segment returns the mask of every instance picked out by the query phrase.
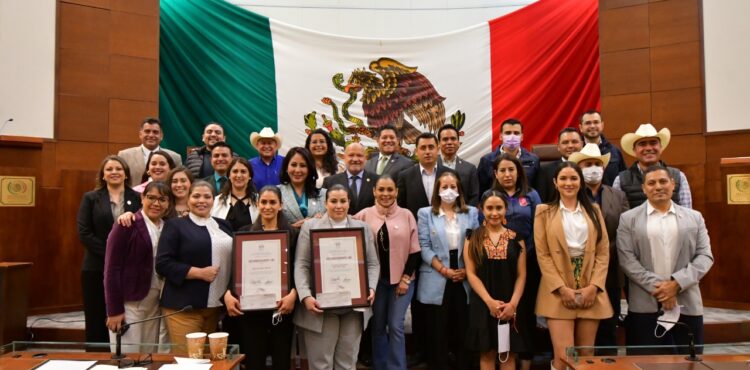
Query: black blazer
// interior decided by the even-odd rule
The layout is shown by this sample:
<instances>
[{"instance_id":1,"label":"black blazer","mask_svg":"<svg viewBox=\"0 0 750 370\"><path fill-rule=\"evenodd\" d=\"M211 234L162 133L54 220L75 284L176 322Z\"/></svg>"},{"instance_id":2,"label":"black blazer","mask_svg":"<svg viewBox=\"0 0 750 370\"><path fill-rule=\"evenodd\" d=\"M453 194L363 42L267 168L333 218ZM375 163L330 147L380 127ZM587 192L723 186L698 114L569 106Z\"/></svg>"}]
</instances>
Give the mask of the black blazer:
<instances>
[{"instance_id":1,"label":"black blazer","mask_svg":"<svg viewBox=\"0 0 750 370\"><path fill-rule=\"evenodd\" d=\"M161 305L168 308L179 309L189 305L197 309L207 307L208 296L210 283L203 280L186 279L190 267L206 267L212 264L212 252L210 235L206 227L197 225L188 217L180 217L166 220L159 240L156 261L156 272L165 278L165 284L162 292ZM230 224L225 220L214 217L222 231L231 236L233 235ZM221 269L231 270L231 266L220 266Z\"/></svg>"},{"instance_id":2,"label":"black blazer","mask_svg":"<svg viewBox=\"0 0 750 370\"><path fill-rule=\"evenodd\" d=\"M79 237L85 248L84 258L82 267L82 271L103 271L107 239L115 221L112 214L107 187L85 193L82 198L77 217L77 224ZM139 194L126 186L124 193L124 211L136 213L141 207L141 199Z\"/></svg>"},{"instance_id":3,"label":"black blazer","mask_svg":"<svg viewBox=\"0 0 750 370\"><path fill-rule=\"evenodd\" d=\"M477 173L477 167L459 157L456 157L456 161L455 170L458 174L464 194L464 199L467 204L475 207L478 205L480 197L478 176ZM442 156L438 160L438 165L443 166Z\"/></svg>"},{"instance_id":4,"label":"black blazer","mask_svg":"<svg viewBox=\"0 0 750 370\"><path fill-rule=\"evenodd\" d=\"M370 207L374 205L374 198L373 189L377 180L377 176L376 175L365 170L361 174L362 179L361 180L360 190L358 194L358 202L350 204L348 214L353 215L357 214L362 209ZM338 174L332 175L325 178L322 187L328 189L334 185L339 184L344 185L349 191L349 181L347 172L343 172Z\"/></svg>"},{"instance_id":5,"label":"black blazer","mask_svg":"<svg viewBox=\"0 0 750 370\"><path fill-rule=\"evenodd\" d=\"M429 201L425 193L425 189L423 184L419 165L416 165L403 171L399 174L397 186L398 188L398 197L397 202L400 207L405 208L411 211L416 220L418 217L417 213L419 209L430 205ZM445 171L452 171L451 169L437 164L436 173L436 180Z\"/></svg>"},{"instance_id":6,"label":"black blazer","mask_svg":"<svg viewBox=\"0 0 750 370\"><path fill-rule=\"evenodd\" d=\"M538 193L543 203L550 202L555 192L555 188L553 180L556 168L561 164L561 160L556 160L544 164L540 167L536 175L535 182L532 186Z\"/></svg>"}]
</instances>

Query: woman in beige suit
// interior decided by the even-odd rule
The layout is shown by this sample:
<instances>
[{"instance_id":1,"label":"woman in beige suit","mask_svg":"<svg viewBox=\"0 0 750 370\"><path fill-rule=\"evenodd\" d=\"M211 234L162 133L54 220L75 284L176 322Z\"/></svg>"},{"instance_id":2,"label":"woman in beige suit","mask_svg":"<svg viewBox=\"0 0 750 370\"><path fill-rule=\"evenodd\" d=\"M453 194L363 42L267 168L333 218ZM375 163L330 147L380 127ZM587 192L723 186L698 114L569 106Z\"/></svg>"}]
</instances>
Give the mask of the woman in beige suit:
<instances>
[{"instance_id":1,"label":"woman in beige suit","mask_svg":"<svg viewBox=\"0 0 750 370\"><path fill-rule=\"evenodd\" d=\"M556 170L554 178L555 192L552 202L537 206L534 227L535 233L534 237L542 276L536 303L536 314L547 318L554 352L553 366L557 369L564 369L565 349L572 346L593 346L598 325L600 319L611 317L613 311L607 296L605 284L609 259L608 237L600 209L590 201L586 194L581 169L573 162L562 162Z\"/></svg>"}]
</instances>

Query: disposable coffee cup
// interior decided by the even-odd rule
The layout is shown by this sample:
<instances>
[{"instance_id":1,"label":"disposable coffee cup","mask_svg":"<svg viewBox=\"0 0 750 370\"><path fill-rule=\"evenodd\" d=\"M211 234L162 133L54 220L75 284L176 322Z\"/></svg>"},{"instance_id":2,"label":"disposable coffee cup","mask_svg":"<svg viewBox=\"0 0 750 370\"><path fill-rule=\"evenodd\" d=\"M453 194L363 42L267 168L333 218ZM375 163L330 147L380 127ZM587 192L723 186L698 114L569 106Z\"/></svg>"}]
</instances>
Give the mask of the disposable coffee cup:
<instances>
[{"instance_id":1,"label":"disposable coffee cup","mask_svg":"<svg viewBox=\"0 0 750 370\"><path fill-rule=\"evenodd\" d=\"M228 342L228 333L224 332L216 332L208 335L209 340L209 344L211 355L211 360L222 360L226 358L226 354Z\"/></svg>"},{"instance_id":2,"label":"disposable coffee cup","mask_svg":"<svg viewBox=\"0 0 750 370\"><path fill-rule=\"evenodd\" d=\"M189 358L198 359L203 359L205 343L207 334L204 332L196 332L187 334L186 335L188 356Z\"/></svg>"}]
</instances>

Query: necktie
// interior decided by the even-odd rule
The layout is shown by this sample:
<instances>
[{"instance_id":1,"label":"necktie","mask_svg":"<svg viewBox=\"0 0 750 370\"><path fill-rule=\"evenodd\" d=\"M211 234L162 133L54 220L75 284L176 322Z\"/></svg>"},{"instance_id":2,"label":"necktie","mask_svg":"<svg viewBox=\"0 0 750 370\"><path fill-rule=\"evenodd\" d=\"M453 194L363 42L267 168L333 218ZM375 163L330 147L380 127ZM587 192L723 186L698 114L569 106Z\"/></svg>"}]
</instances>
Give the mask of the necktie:
<instances>
[{"instance_id":1,"label":"necktie","mask_svg":"<svg viewBox=\"0 0 750 370\"><path fill-rule=\"evenodd\" d=\"M360 177L355 175L350 177L350 183L349 187L351 192L351 205L358 204L358 196L357 181Z\"/></svg>"},{"instance_id":2,"label":"necktie","mask_svg":"<svg viewBox=\"0 0 750 370\"><path fill-rule=\"evenodd\" d=\"M222 191L221 190L225 185L227 181L227 179L226 177L222 177L218 179L219 183L219 187L218 192Z\"/></svg>"},{"instance_id":3,"label":"necktie","mask_svg":"<svg viewBox=\"0 0 750 370\"><path fill-rule=\"evenodd\" d=\"M383 172L385 167L386 167L388 160L388 158L384 156L381 156L377 167L376 172L377 175L381 175Z\"/></svg>"}]
</instances>

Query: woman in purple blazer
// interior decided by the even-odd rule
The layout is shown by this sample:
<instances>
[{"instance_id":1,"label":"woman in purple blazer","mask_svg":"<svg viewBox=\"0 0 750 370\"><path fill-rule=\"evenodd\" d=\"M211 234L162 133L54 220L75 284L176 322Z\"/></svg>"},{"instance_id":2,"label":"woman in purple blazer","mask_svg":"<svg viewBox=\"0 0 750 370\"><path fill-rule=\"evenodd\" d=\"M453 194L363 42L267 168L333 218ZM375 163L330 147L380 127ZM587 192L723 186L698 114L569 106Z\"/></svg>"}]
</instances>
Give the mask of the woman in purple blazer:
<instances>
[{"instance_id":1,"label":"woman in purple blazer","mask_svg":"<svg viewBox=\"0 0 750 370\"><path fill-rule=\"evenodd\" d=\"M170 188L165 182L155 181L147 184L141 196L142 208L135 215L135 220L130 227L115 224L107 240L104 270L104 282L107 317L106 324L110 331L110 341L114 343L116 332L126 323L159 315L159 299L162 283L154 268L157 245L164 223L162 219L168 214L173 206L173 199ZM122 336L122 343L159 343L159 320L154 320L130 327ZM126 352L142 352L139 348L122 348Z\"/></svg>"}]
</instances>

